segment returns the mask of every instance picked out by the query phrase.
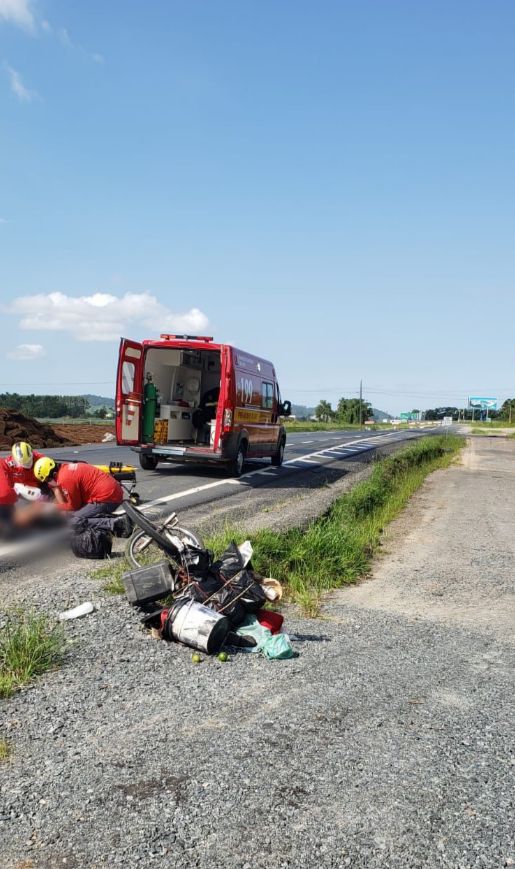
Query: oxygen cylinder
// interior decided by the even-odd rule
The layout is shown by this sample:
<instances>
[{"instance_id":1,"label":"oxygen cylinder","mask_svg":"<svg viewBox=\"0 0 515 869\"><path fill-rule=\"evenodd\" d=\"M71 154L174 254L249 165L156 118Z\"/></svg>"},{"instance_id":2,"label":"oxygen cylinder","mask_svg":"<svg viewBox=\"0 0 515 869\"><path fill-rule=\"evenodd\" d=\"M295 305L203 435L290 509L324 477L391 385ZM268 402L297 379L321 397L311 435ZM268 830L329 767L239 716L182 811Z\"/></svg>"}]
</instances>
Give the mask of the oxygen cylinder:
<instances>
[{"instance_id":1,"label":"oxygen cylinder","mask_svg":"<svg viewBox=\"0 0 515 869\"><path fill-rule=\"evenodd\" d=\"M149 372L144 388L143 417L142 435L144 443L153 442L154 438L154 427L156 415L157 401L158 394L156 386L152 381L152 376Z\"/></svg>"}]
</instances>

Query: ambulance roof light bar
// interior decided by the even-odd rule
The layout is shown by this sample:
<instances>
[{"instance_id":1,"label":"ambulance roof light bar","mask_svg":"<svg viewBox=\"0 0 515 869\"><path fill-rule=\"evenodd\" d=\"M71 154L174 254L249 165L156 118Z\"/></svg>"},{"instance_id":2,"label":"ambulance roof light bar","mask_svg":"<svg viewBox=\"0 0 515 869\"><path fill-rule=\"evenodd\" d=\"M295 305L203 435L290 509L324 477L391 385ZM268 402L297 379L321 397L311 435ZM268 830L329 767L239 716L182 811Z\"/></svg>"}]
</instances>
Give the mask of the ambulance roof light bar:
<instances>
[{"instance_id":1,"label":"ambulance roof light bar","mask_svg":"<svg viewBox=\"0 0 515 869\"><path fill-rule=\"evenodd\" d=\"M210 336L179 335L163 333L159 336L163 340L180 340L212 342L214 337Z\"/></svg>"}]
</instances>

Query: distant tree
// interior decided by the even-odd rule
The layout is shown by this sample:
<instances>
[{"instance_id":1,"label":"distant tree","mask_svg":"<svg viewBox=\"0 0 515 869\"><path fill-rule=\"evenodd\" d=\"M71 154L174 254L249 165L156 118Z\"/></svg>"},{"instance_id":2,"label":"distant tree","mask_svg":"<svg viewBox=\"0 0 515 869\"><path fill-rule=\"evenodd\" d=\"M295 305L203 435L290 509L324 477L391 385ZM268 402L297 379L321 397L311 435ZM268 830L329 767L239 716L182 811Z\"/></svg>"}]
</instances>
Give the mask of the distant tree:
<instances>
[{"instance_id":1,"label":"distant tree","mask_svg":"<svg viewBox=\"0 0 515 869\"><path fill-rule=\"evenodd\" d=\"M92 415L93 417L101 419L105 419L107 415L107 411L105 407L99 407L94 411Z\"/></svg>"},{"instance_id":2,"label":"distant tree","mask_svg":"<svg viewBox=\"0 0 515 869\"><path fill-rule=\"evenodd\" d=\"M328 422L334 418L335 414L332 408L331 403L325 400L321 400L315 409L315 414L317 419L323 422Z\"/></svg>"},{"instance_id":3,"label":"distant tree","mask_svg":"<svg viewBox=\"0 0 515 869\"><path fill-rule=\"evenodd\" d=\"M336 411L336 416L339 422L346 424L355 424L373 417L373 410L371 404L363 399L360 403L360 398L352 398L348 399L341 397L338 403Z\"/></svg>"},{"instance_id":4,"label":"distant tree","mask_svg":"<svg viewBox=\"0 0 515 869\"><path fill-rule=\"evenodd\" d=\"M499 411L498 415L500 419L504 420L509 421L510 419L515 422L515 398L511 398L504 401Z\"/></svg>"},{"instance_id":5,"label":"distant tree","mask_svg":"<svg viewBox=\"0 0 515 869\"><path fill-rule=\"evenodd\" d=\"M52 418L53 419L64 416L70 416L75 418L86 416L88 403L84 397L80 396L38 395L33 394L27 395L21 395L14 393L0 394L0 405L17 410L30 417Z\"/></svg>"}]
</instances>

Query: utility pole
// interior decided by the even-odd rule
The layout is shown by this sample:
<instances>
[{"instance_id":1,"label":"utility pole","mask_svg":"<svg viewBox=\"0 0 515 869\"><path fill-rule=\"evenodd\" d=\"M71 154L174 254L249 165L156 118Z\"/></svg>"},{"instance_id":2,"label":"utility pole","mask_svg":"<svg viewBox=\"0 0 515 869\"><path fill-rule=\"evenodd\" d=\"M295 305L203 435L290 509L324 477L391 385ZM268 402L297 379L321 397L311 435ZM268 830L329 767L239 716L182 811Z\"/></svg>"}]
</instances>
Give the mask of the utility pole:
<instances>
[{"instance_id":1,"label":"utility pole","mask_svg":"<svg viewBox=\"0 0 515 869\"><path fill-rule=\"evenodd\" d=\"M360 399L359 397L360 403L359 407L359 411L360 431L363 427L362 412L362 380L360 380Z\"/></svg>"},{"instance_id":2,"label":"utility pole","mask_svg":"<svg viewBox=\"0 0 515 869\"><path fill-rule=\"evenodd\" d=\"M512 399L510 399L509 404L509 423L511 426L512 420Z\"/></svg>"}]
</instances>

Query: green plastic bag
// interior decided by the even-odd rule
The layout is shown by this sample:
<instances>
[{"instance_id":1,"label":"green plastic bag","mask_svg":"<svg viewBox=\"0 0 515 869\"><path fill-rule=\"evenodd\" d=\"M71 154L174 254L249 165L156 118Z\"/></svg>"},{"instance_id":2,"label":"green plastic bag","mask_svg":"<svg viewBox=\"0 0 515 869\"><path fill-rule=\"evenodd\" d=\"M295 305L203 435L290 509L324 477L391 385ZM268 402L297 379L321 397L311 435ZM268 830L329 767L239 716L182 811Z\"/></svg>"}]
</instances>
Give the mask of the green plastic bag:
<instances>
[{"instance_id":1,"label":"green plastic bag","mask_svg":"<svg viewBox=\"0 0 515 869\"><path fill-rule=\"evenodd\" d=\"M260 652L269 660L282 660L297 657L291 645L288 635L281 633L273 635L270 630L262 626L254 615L248 615L242 625L238 628L237 633L243 636L250 636L254 638L257 644L251 651Z\"/></svg>"}]
</instances>

